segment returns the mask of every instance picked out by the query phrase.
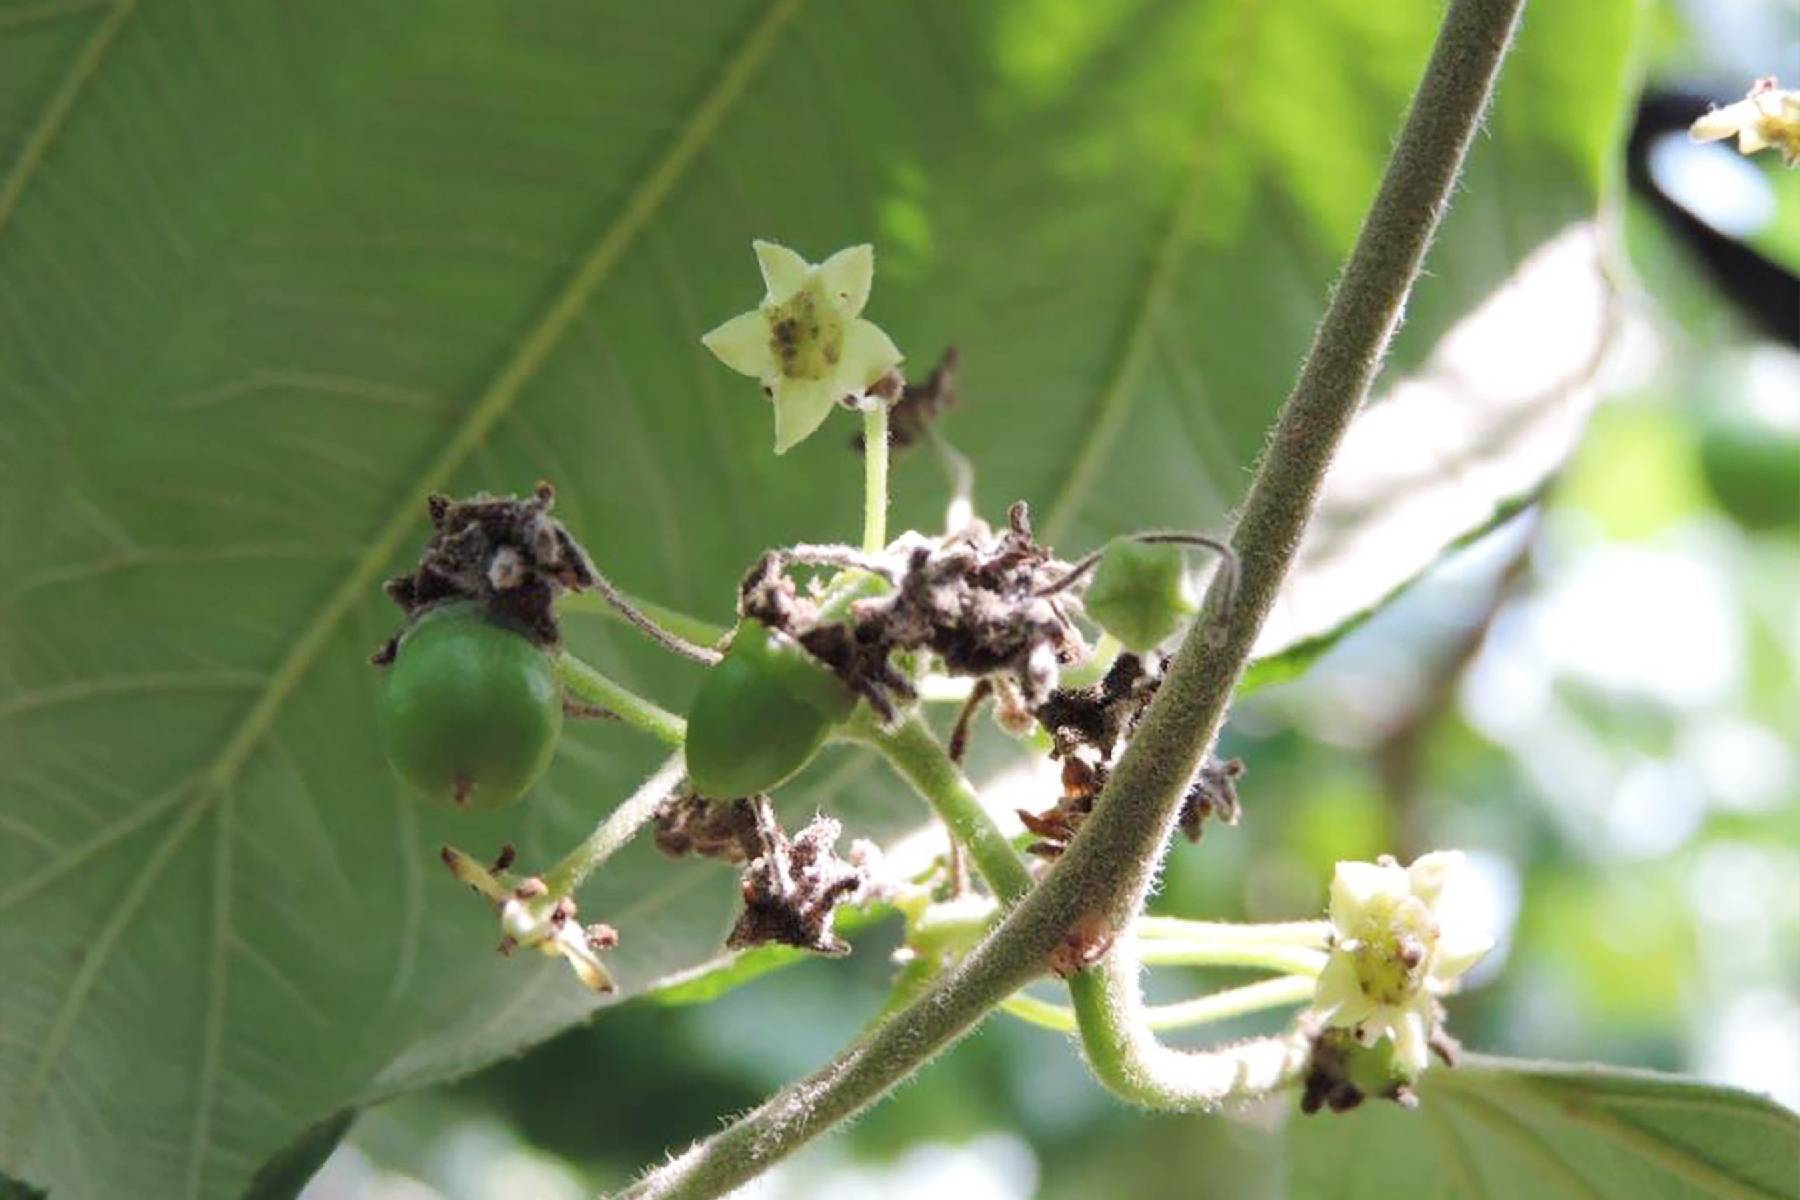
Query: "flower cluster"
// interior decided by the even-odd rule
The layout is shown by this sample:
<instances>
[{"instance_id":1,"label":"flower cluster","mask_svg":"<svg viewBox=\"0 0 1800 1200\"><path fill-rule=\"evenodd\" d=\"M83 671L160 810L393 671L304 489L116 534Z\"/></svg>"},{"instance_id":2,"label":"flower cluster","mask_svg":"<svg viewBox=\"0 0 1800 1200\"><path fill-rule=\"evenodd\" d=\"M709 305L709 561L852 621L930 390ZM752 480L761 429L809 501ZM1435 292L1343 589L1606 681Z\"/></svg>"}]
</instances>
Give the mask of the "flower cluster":
<instances>
[{"instance_id":1,"label":"flower cluster","mask_svg":"<svg viewBox=\"0 0 1800 1200\"><path fill-rule=\"evenodd\" d=\"M1779 89L1775 78L1757 79L1744 100L1709 112L1694 122L1689 132L1692 140L1704 142L1736 137L1739 151L1747 156L1769 148L1777 149L1787 167L1800 164L1800 91Z\"/></svg>"},{"instance_id":2,"label":"flower cluster","mask_svg":"<svg viewBox=\"0 0 1800 1200\"><path fill-rule=\"evenodd\" d=\"M597 993L613 992L615 985L599 954L617 944L618 934L611 926L602 924L583 925L575 919L577 907L573 897L552 895L543 880L533 875L513 884L506 872L514 860L510 845L490 868L462 851L446 845L440 855L454 876L489 899L498 908L503 936L499 946L500 953L508 955L518 948L535 948L546 955L563 957L583 984Z\"/></svg>"},{"instance_id":3,"label":"flower cluster","mask_svg":"<svg viewBox=\"0 0 1800 1200\"><path fill-rule=\"evenodd\" d=\"M1404 869L1389 855L1373 863L1339 862L1331 885L1329 916L1333 935L1328 962L1318 981L1313 1010L1329 1028L1348 1029L1362 1046L1392 1038L1396 1061L1415 1076L1424 1070L1441 1014L1439 998L1456 989L1460 977L1492 947L1484 932L1447 918L1439 903L1468 868L1463 854L1452 851L1426 854Z\"/></svg>"},{"instance_id":4,"label":"flower cluster","mask_svg":"<svg viewBox=\"0 0 1800 1200\"><path fill-rule=\"evenodd\" d=\"M866 244L841 250L816 267L794 252L770 241L753 242L767 291L759 307L725 322L702 337L702 343L732 370L758 378L774 404L776 421L775 452L783 453L813 433L840 401L855 400L902 361L902 355L885 332L860 316L871 292L874 264L873 248Z\"/></svg>"}]
</instances>

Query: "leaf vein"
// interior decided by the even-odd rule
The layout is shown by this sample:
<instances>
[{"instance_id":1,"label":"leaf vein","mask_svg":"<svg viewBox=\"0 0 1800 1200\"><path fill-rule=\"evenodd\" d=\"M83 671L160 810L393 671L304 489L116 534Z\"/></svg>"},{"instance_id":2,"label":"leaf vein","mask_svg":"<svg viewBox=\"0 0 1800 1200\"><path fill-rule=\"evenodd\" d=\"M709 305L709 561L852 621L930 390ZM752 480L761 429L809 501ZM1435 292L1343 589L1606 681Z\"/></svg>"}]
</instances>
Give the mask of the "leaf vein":
<instances>
[{"instance_id":1,"label":"leaf vein","mask_svg":"<svg viewBox=\"0 0 1800 1200\"><path fill-rule=\"evenodd\" d=\"M78 53L40 115L13 164L0 184L0 233L5 230L16 213L23 196L52 147L64 124L112 44L138 5L138 0L115 0L110 10Z\"/></svg>"},{"instance_id":2,"label":"leaf vein","mask_svg":"<svg viewBox=\"0 0 1800 1200\"><path fill-rule=\"evenodd\" d=\"M1536 1131L1520 1119L1489 1100L1465 1091L1454 1092L1457 1103L1470 1110L1470 1115L1482 1121L1524 1157L1537 1163L1542 1170L1583 1200L1606 1200L1605 1196L1583 1176Z\"/></svg>"},{"instance_id":3,"label":"leaf vein","mask_svg":"<svg viewBox=\"0 0 1800 1200\"><path fill-rule=\"evenodd\" d=\"M51 1013L50 1027L41 1040L39 1053L30 1076L13 1100L6 1120L0 1126L0 1163L16 1165L23 1158L22 1149L30 1142L49 1081L74 1031L74 1027L117 942L140 911L164 870L207 810L207 803L194 803L178 814L164 837L146 857L122 900L114 907L88 945L68 989Z\"/></svg>"},{"instance_id":4,"label":"leaf vein","mask_svg":"<svg viewBox=\"0 0 1800 1200\"><path fill-rule=\"evenodd\" d=\"M1092 408L1092 414L1042 528L1047 542L1062 536L1091 491L1121 434L1135 398L1137 385L1153 350L1155 327L1173 298L1186 257L1186 249L1197 224L1208 183L1240 76L1249 66L1247 48L1253 41L1261 4L1245 5L1238 50L1225 56L1226 69L1220 73L1215 94L1218 111L1204 123L1190 156L1190 165L1161 240L1156 245L1145 280L1113 370Z\"/></svg>"}]
</instances>

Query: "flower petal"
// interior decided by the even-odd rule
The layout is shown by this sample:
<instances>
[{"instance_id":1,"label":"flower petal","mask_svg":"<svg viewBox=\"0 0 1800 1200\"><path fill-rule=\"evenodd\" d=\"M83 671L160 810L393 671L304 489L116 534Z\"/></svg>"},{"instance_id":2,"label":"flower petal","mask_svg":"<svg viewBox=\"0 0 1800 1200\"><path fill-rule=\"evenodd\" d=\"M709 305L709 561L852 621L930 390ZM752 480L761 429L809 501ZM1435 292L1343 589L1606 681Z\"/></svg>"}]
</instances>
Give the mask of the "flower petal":
<instances>
[{"instance_id":1,"label":"flower petal","mask_svg":"<svg viewBox=\"0 0 1800 1200\"><path fill-rule=\"evenodd\" d=\"M772 349L768 320L760 310L752 310L729 320L704 335L701 342L726 365L739 373L763 379L774 373L776 365Z\"/></svg>"},{"instance_id":2,"label":"flower petal","mask_svg":"<svg viewBox=\"0 0 1800 1200\"><path fill-rule=\"evenodd\" d=\"M1434 851L1418 858L1406 869L1412 893L1428 906L1435 907L1446 885L1467 872L1467 858L1461 851Z\"/></svg>"},{"instance_id":3,"label":"flower petal","mask_svg":"<svg viewBox=\"0 0 1800 1200\"><path fill-rule=\"evenodd\" d=\"M1361 924L1371 903L1379 896L1396 898L1411 891L1405 873L1396 867L1363 862L1341 861L1336 866L1330 889L1330 919L1341 934L1352 937Z\"/></svg>"},{"instance_id":4,"label":"flower petal","mask_svg":"<svg viewBox=\"0 0 1800 1200\"><path fill-rule=\"evenodd\" d=\"M867 302L871 290L874 265L873 247L867 243L839 250L818 267L822 281L830 297L838 303L844 316L854 317L861 313Z\"/></svg>"},{"instance_id":5,"label":"flower petal","mask_svg":"<svg viewBox=\"0 0 1800 1200\"><path fill-rule=\"evenodd\" d=\"M1761 123L1745 124L1738 132L1738 150L1745 155L1752 155L1774 144L1766 137Z\"/></svg>"},{"instance_id":6,"label":"flower petal","mask_svg":"<svg viewBox=\"0 0 1800 1200\"><path fill-rule=\"evenodd\" d=\"M903 356L887 334L871 322L860 318L853 321L846 333L843 351L837 373L847 392L861 392L902 361Z\"/></svg>"},{"instance_id":7,"label":"flower petal","mask_svg":"<svg viewBox=\"0 0 1800 1200\"><path fill-rule=\"evenodd\" d=\"M584 985L596 992L606 993L614 990L613 980L593 948L589 945L585 933L579 925L572 920L566 922L557 932L553 942L545 943L546 952L562 954Z\"/></svg>"},{"instance_id":8,"label":"flower petal","mask_svg":"<svg viewBox=\"0 0 1800 1200\"><path fill-rule=\"evenodd\" d=\"M1441 983L1448 983L1455 980L1471 968L1494 947L1493 939L1475 931L1464 929L1447 929L1440 937L1430 973L1432 979Z\"/></svg>"},{"instance_id":9,"label":"flower petal","mask_svg":"<svg viewBox=\"0 0 1800 1200\"><path fill-rule=\"evenodd\" d=\"M1329 1025L1336 1027L1355 1027L1375 1015L1380 1007L1364 993L1353 959L1345 954L1333 954L1319 977L1312 1008L1323 1016Z\"/></svg>"},{"instance_id":10,"label":"flower petal","mask_svg":"<svg viewBox=\"0 0 1800 1200\"><path fill-rule=\"evenodd\" d=\"M1689 131L1691 140L1702 142L1718 140L1730 137L1738 132L1740 128L1755 118L1755 107L1748 101L1741 101L1705 113L1693 123Z\"/></svg>"},{"instance_id":11,"label":"flower petal","mask_svg":"<svg viewBox=\"0 0 1800 1200\"><path fill-rule=\"evenodd\" d=\"M1415 1078L1429 1066L1429 1050L1425 1015L1413 1008L1405 1012L1393 1026L1396 1060L1404 1064Z\"/></svg>"},{"instance_id":12,"label":"flower petal","mask_svg":"<svg viewBox=\"0 0 1800 1200\"><path fill-rule=\"evenodd\" d=\"M753 246L767 290L766 303L781 303L792 297L804 284L812 266L795 251L774 242L755 240Z\"/></svg>"},{"instance_id":13,"label":"flower petal","mask_svg":"<svg viewBox=\"0 0 1800 1200\"><path fill-rule=\"evenodd\" d=\"M1347 954L1331 954L1318 978L1312 1008L1328 1015L1335 1013L1346 1004L1361 998L1363 994L1353 961Z\"/></svg>"},{"instance_id":14,"label":"flower petal","mask_svg":"<svg viewBox=\"0 0 1800 1200\"><path fill-rule=\"evenodd\" d=\"M776 422L775 453L784 453L816 431L845 393L833 376L823 380L794 380L779 376L772 385Z\"/></svg>"}]
</instances>

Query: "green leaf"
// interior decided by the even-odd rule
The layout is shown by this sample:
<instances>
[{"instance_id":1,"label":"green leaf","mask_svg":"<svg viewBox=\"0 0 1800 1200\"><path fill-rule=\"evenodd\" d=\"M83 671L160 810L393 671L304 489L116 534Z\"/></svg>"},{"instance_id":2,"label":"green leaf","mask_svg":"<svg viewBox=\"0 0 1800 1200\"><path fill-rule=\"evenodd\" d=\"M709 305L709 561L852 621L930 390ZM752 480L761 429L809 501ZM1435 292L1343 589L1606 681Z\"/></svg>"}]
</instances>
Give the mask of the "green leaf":
<instances>
[{"instance_id":1,"label":"green leaf","mask_svg":"<svg viewBox=\"0 0 1800 1200\"><path fill-rule=\"evenodd\" d=\"M0 786L0 1169L78 1200L125 1179L146 1196L239 1196L267 1159L331 1115L476 1068L589 1016L597 1005L554 960L498 957L494 914L440 871L440 842L547 863L629 791L659 753L614 725L572 730L539 794L507 813L458 815L415 806L388 774L372 732L376 676L363 660L396 621L377 586L417 549L427 490L521 492L543 476L560 485L559 512L624 588L725 625L739 574L764 545L853 538L860 511L849 421L775 459L766 403L697 345L701 332L755 300L747 244L770 237L814 256L863 240L878 247L870 315L925 367L951 341L964 351L963 396L944 432L977 461L983 511L1026 497L1065 553L1149 524L1217 528L1236 497L1370 195L1442 6L1435 0L1294 5L1121 0L821 4L760 0L682 6L467 2L190 5L114 0L0 8ZM1594 212L1623 76L1629 0L1535 9L1398 351L1394 379L1419 366L1533 249ZM732 873L632 846L582 895L583 914L621 929L614 966L628 996L715 958L736 900ZM783 798L790 814L827 804L858 834L886 840L916 826L920 810L877 764L831 750ZM663 703L684 707L698 675L600 620L571 616L571 644ZM934 464L915 455L896 462L896 526L936 524L945 498ZM1472 512L1500 501L1478 481L1453 490Z\"/></svg>"},{"instance_id":2,"label":"green leaf","mask_svg":"<svg viewBox=\"0 0 1800 1200\"><path fill-rule=\"evenodd\" d=\"M305 1130L289 1146L258 1168L242 1200L291 1200L300 1195L307 1183L332 1153L358 1114L355 1110L346 1109Z\"/></svg>"},{"instance_id":3,"label":"green leaf","mask_svg":"<svg viewBox=\"0 0 1800 1200\"><path fill-rule=\"evenodd\" d=\"M1800 1116L1762 1096L1670 1075L1619 1068L1474 1057L1454 1070L1433 1069L1423 1079L1418 1111L1374 1100L1347 1114L1299 1116L1289 1128L1291 1196L1296 1200L1450 1196L1472 1200L1602 1200L1628 1196L1638 1200L1783 1200L1800 1196Z\"/></svg>"}]
</instances>

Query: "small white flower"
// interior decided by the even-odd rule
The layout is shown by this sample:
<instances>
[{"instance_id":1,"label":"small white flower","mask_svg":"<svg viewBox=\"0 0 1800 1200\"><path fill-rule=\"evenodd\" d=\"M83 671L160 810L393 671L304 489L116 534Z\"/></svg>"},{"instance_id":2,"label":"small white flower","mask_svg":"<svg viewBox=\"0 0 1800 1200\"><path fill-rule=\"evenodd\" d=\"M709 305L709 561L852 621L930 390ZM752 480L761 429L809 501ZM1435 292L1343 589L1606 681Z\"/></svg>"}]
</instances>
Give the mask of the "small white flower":
<instances>
[{"instance_id":1,"label":"small white flower","mask_svg":"<svg viewBox=\"0 0 1800 1200\"><path fill-rule=\"evenodd\" d=\"M1391 1037L1397 1059L1416 1074L1426 1068L1429 1039L1438 1013L1438 998L1456 989L1460 977L1493 946L1483 931L1443 920L1437 907L1444 893L1468 869L1463 854L1452 851L1425 854L1406 869L1386 855L1375 863L1339 862L1331 885L1329 915L1333 930L1329 959L1320 977L1312 1008L1332 1027L1349 1028L1365 1046Z\"/></svg>"},{"instance_id":2,"label":"small white flower","mask_svg":"<svg viewBox=\"0 0 1800 1200\"><path fill-rule=\"evenodd\" d=\"M554 901L545 895L515 895L500 904L501 925L507 941L503 947L535 948L547 955L564 957L584 985L597 992L614 991L614 983L599 956L599 951L616 944L617 935L608 925L585 927L576 920L574 902L566 897Z\"/></svg>"},{"instance_id":3,"label":"small white flower","mask_svg":"<svg viewBox=\"0 0 1800 1200\"><path fill-rule=\"evenodd\" d=\"M617 933L610 926L599 924L584 927L575 919L576 905L572 897L551 897L542 880L531 876L513 887L498 874L504 863L490 869L461 850L446 846L441 854L456 879L472 887L497 906L503 935L501 953L510 953L513 949L534 947L544 954L564 957L584 985L597 992L611 992L615 986L598 953L617 944Z\"/></svg>"},{"instance_id":4,"label":"small white flower","mask_svg":"<svg viewBox=\"0 0 1800 1200\"><path fill-rule=\"evenodd\" d=\"M1739 151L1747 156L1772 147L1779 151L1785 164L1791 167L1800 162L1800 91L1781 90L1773 77L1757 80L1744 100L1709 112L1694 122L1690 129L1690 138L1702 142L1737 137Z\"/></svg>"},{"instance_id":5,"label":"small white flower","mask_svg":"<svg viewBox=\"0 0 1800 1200\"><path fill-rule=\"evenodd\" d=\"M731 319L704 335L701 342L732 370L758 378L771 395L776 415L775 451L781 454L815 432L836 404L848 399L856 403L867 389L903 360L887 333L860 316L870 295L874 265L873 247L865 244L843 249L815 267L786 247L760 240L753 243L767 291L759 307Z\"/></svg>"}]
</instances>

